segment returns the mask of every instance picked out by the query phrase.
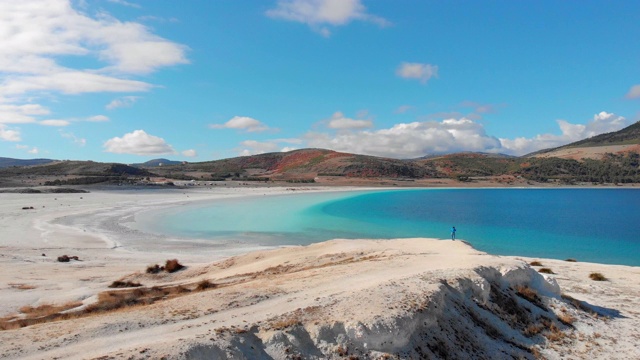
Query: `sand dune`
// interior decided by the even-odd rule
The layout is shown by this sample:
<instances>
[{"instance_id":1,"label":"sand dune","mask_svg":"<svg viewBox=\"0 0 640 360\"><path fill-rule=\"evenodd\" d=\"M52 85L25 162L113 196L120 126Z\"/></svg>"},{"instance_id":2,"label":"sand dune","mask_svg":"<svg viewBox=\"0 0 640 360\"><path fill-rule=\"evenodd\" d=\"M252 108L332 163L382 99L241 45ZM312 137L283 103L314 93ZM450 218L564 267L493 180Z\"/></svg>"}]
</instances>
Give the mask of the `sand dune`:
<instances>
[{"instance_id":1,"label":"sand dune","mask_svg":"<svg viewBox=\"0 0 640 360\"><path fill-rule=\"evenodd\" d=\"M0 206L0 261L3 270L0 291L0 314L8 324L33 315L44 304L70 304L71 319L51 321L0 332L0 354L7 358L134 358L245 359L328 358L477 358L624 359L640 357L640 268L633 267L487 255L460 241L426 239L368 240L335 240L308 246L273 249L243 248L221 248L193 241L177 242L173 239L136 232L126 226L139 210L231 196L248 196L252 191L282 193L284 189L225 189L214 193L203 190L182 192L101 192L86 194L3 194ZM104 303L108 291L147 304L81 314ZM187 267L174 273L147 274L146 266L176 258ZM109 289L114 280L142 284L137 288ZM535 259L556 274L539 274L540 266L528 265ZM79 261L60 263L56 257L61 255L78 256ZM608 281L590 281L589 273L601 272Z\"/></svg>"}]
</instances>

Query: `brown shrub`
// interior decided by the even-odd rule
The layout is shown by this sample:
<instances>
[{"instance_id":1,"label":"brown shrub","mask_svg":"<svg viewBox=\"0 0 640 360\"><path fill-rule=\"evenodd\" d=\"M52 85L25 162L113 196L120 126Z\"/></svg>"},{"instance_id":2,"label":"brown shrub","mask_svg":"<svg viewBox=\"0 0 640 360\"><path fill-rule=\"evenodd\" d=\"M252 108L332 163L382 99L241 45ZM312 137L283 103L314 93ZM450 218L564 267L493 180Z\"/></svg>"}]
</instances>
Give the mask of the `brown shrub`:
<instances>
[{"instance_id":1,"label":"brown shrub","mask_svg":"<svg viewBox=\"0 0 640 360\"><path fill-rule=\"evenodd\" d=\"M538 272L548 274L556 274L549 268L542 268L538 270Z\"/></svg>"},{"instance_id":2,"label":"brown shrub","mask_svg":"<svg viewBox=\"0 0 640 360\"><path fill-rule=\"evenodd\" d=\"M110 286L109 284L109 288L121 288L136 287L140 287L143 286L139 283L132 282L128 281L114 281Z\"/></svg>"},{"instance_id":3,"label":"brown shrub","mask_svg":"<svg viewBox=\"0 0 640 360\"><path fill-rule=\"evenodd\" d=\"M217 287L217 285L213 283L212 283L208 280L202 280L202 281L198 283L195 289L197 291L205 291L203 290L211 289Z\"/></svg>"},{"instance_id":4,"label":"brown shrub","mask_svg":"<svg viewBox=\"0 0 640 360\"><path fill-rule=\"evenodd\" d=\"M146 273L151 274L156 274L162 271L164 271L164 267L162 267L157 264L153 265L147 266Z\"/></svg>"},{"instance_id":5,"label":"brown shrub","mask_svg":"<svg viewBox=\"0 0 640 360\"><path fill-rule=\"evenodd\" d=\"M541 262L536 260L537 261L533 261L529 264L532 266L542 266L542 263Z\"/></svg>"},{"instance_id":6,"label":"brown shrub","mask_svg":"<svg viewBox=\"0 0 640 360\"><path fill-rule=\"evenodd\" d=\"M597 273L592 273L589 275L590 279L594 280L595 281L606 281L608 280L603 274L599 273L595 272Z\"/></svg>"},{"instance_id":7,"label":"brown shrub","mask_svg":"<svg viewBox=\"0 0 640 360\"><path fill-rule=\"evenodd\" d=\"M564 261L571 262L577 262L577 260L572 258L569 258Z\"/></svg>"},{"instance_id":8,"label":"brown shrub","mask_svg":"<svg viewBox=\"0 0 640 360\"><path fill-rule=\"evenodd\" d=\"M57 259L58 262L69 262L70 260L69 256L65 255L61 255L63 256L59 256Z\"/></svg>"},{"instance_id":9,"label":"brown shrub","mask_svg":"<svg viewBox=\"0 0 640 360\"><path fill-rule=\"evenodd\" d=\"M167 260L165 265L164 268L166 272L172 273L180 270L185 267L183 265L179 263L177 259L173 259L171 260Z\"/></svg>"}]
</instances>

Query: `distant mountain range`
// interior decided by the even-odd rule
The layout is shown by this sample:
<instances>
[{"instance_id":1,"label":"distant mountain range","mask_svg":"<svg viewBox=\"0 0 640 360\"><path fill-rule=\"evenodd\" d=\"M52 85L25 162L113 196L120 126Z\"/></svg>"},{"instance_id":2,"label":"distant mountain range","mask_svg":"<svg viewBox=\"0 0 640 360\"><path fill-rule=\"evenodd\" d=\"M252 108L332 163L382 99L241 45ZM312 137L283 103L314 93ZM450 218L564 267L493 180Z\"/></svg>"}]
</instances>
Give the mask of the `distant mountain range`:
<instances>
[{"instance_id":1,"label":"distant mountain range","mask_svg":"<svg viewBox=\"0 0 640 360\"><path fill-rule=\"evenodd\" d=\"M15 166L23 166L40 165L50 163L56 160L46 159L30 159L26 160L16 159L10 158L0 157L0 168Z\"/></svg>"},{"instance_id":2,"label":"distant mountain range","mask_svg":"<svg viewBox=\"0 0 640 360\"><path fill-rule=\"evenodd\" d=\"M162 158L157 158L159 159L153 159L142 163L131 164L129 165L135 167L148 168L171 165L178 165L184 163L181 161L174 161Z\"/></svg>"},{"instance_id":3,"label":"distant mountain range","mask_svg":"<svg viewBox=\"0 0 640 360\"><path fill-rule=\"evenodd\" d=\"M74 177L58 179L58 183L73 184L83 184L143 177L159 176L171 179L194 180L220 180L231 179L251 181L279 181L312 182L319 177L332 178L426 179L435 178L455 178L464 181L480 177L493 177L506 175L534 181L591 182L640 182L640 122L619 131L600 135L554 149L545 150L522 157L513 157L500 154L462 153L403 160L345 153L322 149L306 149L239 157L213 161L191 163L161 159L150 160L144 163L128 165L87 161L55 161L46 159L24 160L1 158L0 180L27 176ZM15 166L33 165L26 167Z\"/></svg>"}]
</instances>

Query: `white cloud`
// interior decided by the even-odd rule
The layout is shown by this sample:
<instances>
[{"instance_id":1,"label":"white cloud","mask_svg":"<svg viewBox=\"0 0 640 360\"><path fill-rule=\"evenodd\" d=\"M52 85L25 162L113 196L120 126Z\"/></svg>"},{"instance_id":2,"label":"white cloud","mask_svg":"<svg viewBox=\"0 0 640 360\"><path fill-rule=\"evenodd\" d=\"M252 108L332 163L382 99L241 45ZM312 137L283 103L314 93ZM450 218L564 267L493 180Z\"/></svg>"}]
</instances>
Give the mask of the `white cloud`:
<instances>
[{"instance_id":1,"label":"white cloud","mask_svg":"<svg viewBox=\"0 0 640 360\"><path fill-rule=\"evenodd\" d=\"M260 132L269 130L270 128L258 120L248 117L239 116L235 116L224 124L213 124L209 125L210 128L217 129L233 129L242 130L248 132Z\"/></svg>"},{"instance_id":2,"label":"white cloud","mask_svg":"<svg viewBox=\"0 0 640 360\"><path fill-rule=\"evenodd\" d=\"M147 134L144 130L136 130L121 137L115 137L106 141L103 146L104 146L106 152L122 154L147 155L176 154L175 150L168 144L162 138Z\"/></svg>"},{"instance_id":3,"label":"white cloud","mask_svg":"<svg viewBox=\"0 0 640 360\"><path fill-rule=\"evenodd\" d=\"M459 119L447 119L440 122L430 121L397 124L390 128L373 131L368 130L353 132L344 132L333 135L325 133L313 132L307 133L305 137L309 146L354 153L396 158L413 158L435 153L443 153L463 151L490 151L497 152L500 148L500 143L497 138L487 135L482 125L465 118Z\"/></svg>"},{"instance_id":4,"label":"white cloud","mask_svg":"<svg viewBox=\"0 0 640 360\"><path fill-rule=\"evenodd\" d=\"M408 112L414 109L414 107L410 105L400 105L395 111L395 113L399 114L403 114Z\"/></svg>"},{"instance_id":5,"label":"white cloud","mask_svg":"<svg viewBox=\"0 0 640 360\"><path fill-rule=\"evenodd\" d=\"M53 126L60 127L67 126L71 123L69 121L60 119L47 119L49 120L45 120L39 121L39 124L47 126Z\"/></svg>"},{"instance_id":6,"label":"white cloud","mask_svg":"<svg viewBox=\"0 0 640 360\"><path fill-rule=\"evenodd\" d=\"M27 151L28 153L33 154L38 154L39 152L39 151L37 147L33 147L31 150Z\"/></svg>"},{"instance_id":7,"label":"white cloud","mask_svg":"<svg viewBox=\"0 0 640 360\"><path fill-rule=\"evenodd\" d=\"M133 106L134 103L137 102L140 97L136 96L125 96L113 100L108 104L105 107L106 109L111 110L119 108L127 108Z\"/></svg>"},{"instance_id":8,"label":"white cloud","mask_svg":"<svg viewBox=\"0 0 640 360\"><path fill-rule=\"evenodd\" d=\"M154 34L151 28L133 21L121 21L102 11L93 16L76 9L73 4L83 9L82 3L69 0L22 0L18 1L0 1L0 82L0 103L9 104L0 109L0 123L30 123L38 121L37 116L50 114L47 108L32 102L42 96L55 99L58 94L76 94L106 92L142 92L151 90L154 85L131 78L137 75L144 75L164 67L187 63L186 47ZM69 63L82 64L99 64L92 67L81 65L69 67ZM124 5L136 5L126 0L114 1ZM71 57L73 62L65 61Z\"/></svg>"},{"instance_id":9,"label":"white cloud","mask_svg":"<svg viewBox=\"0 0 640 360\"><path fill-rule=\"evenodd\" d=\"M640 99L640 84L638 85L636 85L632 86L626 95L627 98L630 99Z\"/></svg>"},{"instance_id":10,"label":"white cloud","mask_svg":"<svg viewBox=\"0 0 640 360\"><path fill-rule=\"evenodd\" d=\"M544 149L553 148L601 134L619 130L628 125L627 121L624 117L611 113L601 112L594 115L593 120L585 125L581 124L572 124L564 120L557 120L562 135L548 134L541 134L531 138L520 137L515 139L499 139L506 152L516 155L522 155Z\"/></svg>"},{"instance_id":11,"label":"white cloud","mask_svg":"<svg viewBox=\"0 0 640 360\"><path fill-rule=\"evenodd\" d=\"M374 125L371 120L357 120L345 117L342 112L335 112L329 120L328 118L327 127L333 129L340 130L361 129L370 128Z\"/></svg>"},{"instance_id":12,"label":"white cloud","mask_svg":"<svg viewBox=\"0 0 640 360\"><path fill-rule=\"evenodd\" d=\"M345 25L354 20L369 22L374 23L380 26L387 26L391 23L384 18L367 13L366 7L362 4L360 0L279 0L275 9L267 10L266 15L273 18L287 20L307 24L315 31L326 37L330 36L331 30L326 26L338 26Z\"/></svg>"},{"instance_id":13,"label":"white cloud","mask_svg":"<svg viewBox=\"0 0 640 360\"><path fill-rule=\"evenodd\" d=\"M0 140L7 141L16 142L21 140L20 132L16 130L9 130L4 124L0 123Z\"/></svg>"},{"instance_id":14,"label":"white cloud","mask_svg":"<svg viewBox=\"0 0 640 360\"><path fill-rule=\"evenodd\" d=\"M396 70L396 74L401 77L407 79L419 79L421 83L425 83L433 77L438 77L438 66L436 65L418 63L414 63L402 62Z\"/></svg>"},{"instance_id":15,"label":"white cloud","mask_svg":"<svg viewBox=\"0 0 640 360\"><path fill-rule=\"evenodd\" d=\"M196 157L197 155L197 154L196 150L192 149L188 149L190 150L185 150L181 152L182 155L186 157Z\"/></svg>"},{"instance_id":16,"label":"white cloud","mask_svg":"<svg viewBox=\"0 0 640 360\"><path fill-rule=\"evenodd\" d=\"M29 148L29 146L25 145L17 144L16 147L16 149L23 150L25 150Z\"/></svg>"},{"instance_id":17,"label":"white cloud","mask_svg":"<svg viewBox=\"0 0 640 360\"><path fill-rule=\"evenodd\" d=\"M82 147L86 145L86 139L76 137L73 133L69 132L65 132L61 130L59 132L62 137L64 138L71 139L73 142L74 143Z\"/></svg>"},{"instance_id":18,"label":"white cloud","mask_svg":"<svg viewBox=\"0 0 640 360\"><path fill-rule=\"evenodd\" d=\"M253 140L247 140L240 143L242 147L238 152L240 156L247 156L266 153L275 152L285 152L297 149L289 146L284 146L281 144L301 144L303 141L300 139L291 138L293 139L274 139L260 142Z\"/></svg>"},{"instance_id":19,"label":"white cloud","mask_svg":"<svg viewBox=\"0 0 640 360\"><path fill-rule=\"evenodd\" d=\"M108 2L109 2L125 6L135 8L140 8L142 7L138 4L130 2L123 0L108 0Z\"/></svg>"},{"instance_id":20,"label":"white cloud","mask_svg":"<svg viewBox=\"0 0 640 360\"><path fill-rule=\"evenodd\" d=\"M12 104L2 104L0 107L0 124L5 123L31 123L37 120L33 116L41 115L45 115L49 114L49 110L41 105L35 104L14 105Z\"/></svg>"},{"instance_id":21,"label":"white cloud","mask_svg":"<svg viewBox=\"0 0 640 360\"><path fill-rule=\"evenodd\" d=\"M93 116L86 118L86 121L91 122L105 122L109 121L109 118L107 116L101 115L97 115Z\"/></svg>"}]
</instances>

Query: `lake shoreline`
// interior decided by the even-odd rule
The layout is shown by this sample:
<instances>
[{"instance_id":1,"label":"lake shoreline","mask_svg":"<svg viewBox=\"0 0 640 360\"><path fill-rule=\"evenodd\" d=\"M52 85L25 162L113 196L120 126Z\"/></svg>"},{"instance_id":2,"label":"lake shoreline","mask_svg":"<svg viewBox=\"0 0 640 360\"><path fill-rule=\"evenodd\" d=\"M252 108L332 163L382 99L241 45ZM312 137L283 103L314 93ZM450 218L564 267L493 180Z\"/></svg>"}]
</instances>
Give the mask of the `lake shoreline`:
<instances>
[{"instance_id":1,"label":"lake shoreline","mask_svg":"<svg viewBox=\"0 0 640 360\"><path fill-rule=\"evenodd\" d=\"M266 189L270 195L294 193L286 188L257 189L233 188L214 192L207 189L190 189L177 192L97 191L81 194L4 194L0 207L2 236L1 243L3 272L0 293L1 317L18 313L25 306L37 307L46 304L61 304L78 301L85 305L94 304L113 281L124 279L141 282L147 285L188 284L208 278L217 282L222 275L210 272L231 260L278 253L278 249L255 246L221 247L196 241L186 242L168 237L162 239L133 231L126 224L135 220L132 214L143 209L190 204L196 201L227 199L263 194ZM195 335L194 330L170 330L163 323L182 325L199 324L193 329L218 328L243 325L241 319L257 325L262 317L284 316L292 311L312 305L313 296L320 297L327 291L323 286L315 287L313 271L308 276L300 280L312 287L307 298L287 302L291 295L283 296L283 306L268 316L249 304L241 306L245 314L237 318L225 318L234 314L231 309L215 314L186 317L175 314L157 322L147 311L157 312L164 308L190 307L196 312L208 309L205 297L193 295L147 307L74 320L74 326L68 327L65 323L47 324L0 332L1 350L10 357L37 358L55 356L82 358L120 353L140 356L142 350L158 355L183 353L185 343L172 335L159 342L154 332L175 331L183 336ZM606 336L593 339L593 333L627 334L630 340L637 336L640 315L631 308L639 305L640 267L567 262L545 259L535 259L551 269L564 292L590 304L620 311L626 319L596 323L595 328L584 327L583 334L600 344L601 350L583 350L597 358L605 358L606 349L614 346ZM534 260L515 256L492 256L467 247L459 240L453 248L437 250L446 259L460 251L472 253L476 260L466 265L455 262L434 267L434 275L449 267L499 266L502 262L524 266ZM378 254L381 262L372 262L364 256L362 264L380 270L395 266L383 259L384 249L372 250L384 243L350 241L317 244L309 247L286 247L282 251L301 251L336 246L335 253L351 254L350 246L362 246L362 251ZM451 241L440 240L432 245L426 240L415 239L409 242L397 242L406 254L390 258L402 262L403 256L422 256ZM145 267L175 258L187 266L187 271L168 276L152 277L145 276ZM329 266L337 272L352 271L354 279L367 278L354 267L337 264ZM586 278L590 272L600 272L610 280L603 282L592 282ZM229 288L229 293L222 290L215 296L231 301L240 288ZM283 265L295 258L275 257L269 266ZM118 335L124 327L143 337L129 336L127 340ZM262 280L274 292L278 277ZM292 280L291 286L280 289L287 294L294 294L297 282ZM57 258L64 255L79 257L66 263L57 262ZM378 296L389 296L377 284L371 291ZM76 335L80 340L69 345L63 338ZM129 325L133 320L146 325L148 330ZM627 355L634 356L632 345L626 344ZM335 191L335 187L323 189L295 191ZM57 327L60 335L44 334ZM411 271L421 272L419 260ZM450 276L469 276L456 270ZM122 342L115 344L108 339L115 336ZM282 279L299 274L284 272ZM41 337L41 342L29 342L36 335ZM353 291L338 285L338 292ZM420 246L412 251L404 243ZM556 353L568 352L560 346ZM238 275L248 269L237 268ZM59 349L51 344L66 344ZM273 293L274 302L280 296ZM585 324L594 320L585 318ZM204 325L213 321L216 325Z\"/></svg>"}]
</instances>

